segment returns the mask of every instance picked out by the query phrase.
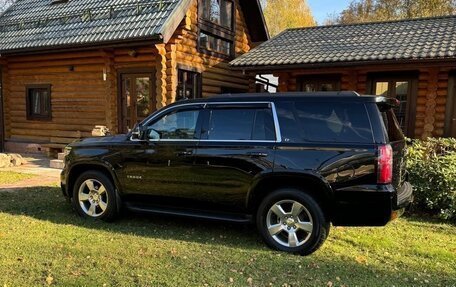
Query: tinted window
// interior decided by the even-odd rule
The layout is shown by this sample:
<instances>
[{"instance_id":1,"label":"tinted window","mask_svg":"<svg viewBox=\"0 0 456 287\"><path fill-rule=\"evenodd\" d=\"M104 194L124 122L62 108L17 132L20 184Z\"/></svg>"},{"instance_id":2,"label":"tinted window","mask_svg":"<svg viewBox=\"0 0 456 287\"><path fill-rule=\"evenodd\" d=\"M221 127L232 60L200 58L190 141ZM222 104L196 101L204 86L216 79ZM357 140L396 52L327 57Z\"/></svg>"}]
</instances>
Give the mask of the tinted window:
<instances>
[{"instance_id":1,"label":"tinted window","mask_svg":"<svg viewBox=\"0 0 456 287\"><path fill-rule=\"evenodd\" d=\"M330 142L353 143L369 143L373 142L372 132L366 110L363 104L343 103L319 103L299 102L293 103L290 102L286 103L278 103L277 107L282 136L284 142Z\"/></svg>"},{"instance_id":2,"label":"tinted window","mask_svg":"<svg viewBox=\"0 0 456 287\"><path fill-rule=\"evenodd\" d=\"M196 139L196 128L199 114L199 110L187 110L185 111L180 111L169 114L163 117L148 127L147 134L147 138L152 140L175 139Z\"/></svg>"},{"instance_id":3,"label":"tinted window","mask_svg":"<svg viewBox=\"0 0 456 287\"><path fill-rule=\"evenodd\" d=\"M268 109L215 109L211 111L208 135L208 140L268 140L272 141L275 140L275 132L272 112Z\"/></svg>"}]
</instances>

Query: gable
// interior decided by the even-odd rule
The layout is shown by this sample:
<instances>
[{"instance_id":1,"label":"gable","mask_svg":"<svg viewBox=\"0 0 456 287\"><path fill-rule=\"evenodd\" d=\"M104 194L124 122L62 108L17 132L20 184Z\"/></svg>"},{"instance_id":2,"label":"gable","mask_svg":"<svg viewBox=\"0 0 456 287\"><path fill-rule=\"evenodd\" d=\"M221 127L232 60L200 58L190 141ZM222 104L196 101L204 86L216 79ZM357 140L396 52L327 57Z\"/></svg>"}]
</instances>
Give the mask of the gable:
<instances>
[{"instance_id":1,"label":"gable","mask_svg":"<svg viewBox=\"0 0 456 287\"><path fill-rule=\"evenodd\" d=\"M50 0L21 0L12 5L0 18L0 53L9 53L70 47L79 47L140 41L146 41L167 42L185 15L191 4L191 0L71 0L53 5ZM258 41L267 39L267 34L258 0L250 0L248 4L243 4L243 8L253 20L249 20L252 27L256 27Z\"/></svg>"}]
</instances>

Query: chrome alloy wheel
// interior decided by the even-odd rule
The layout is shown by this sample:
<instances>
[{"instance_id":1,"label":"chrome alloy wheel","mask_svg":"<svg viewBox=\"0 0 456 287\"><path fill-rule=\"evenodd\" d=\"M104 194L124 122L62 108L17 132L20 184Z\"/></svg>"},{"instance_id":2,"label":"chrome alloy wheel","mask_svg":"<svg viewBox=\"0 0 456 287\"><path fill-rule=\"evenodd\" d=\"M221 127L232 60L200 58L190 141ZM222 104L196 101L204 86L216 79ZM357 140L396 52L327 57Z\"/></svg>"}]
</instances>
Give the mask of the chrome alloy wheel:
<instances>
[{"instance_id":1,"label":"chrome alloy wheel","mask_svg":"<svg viewBox=\"0 0 456 287\"><path fill-rule=\"evenodd\" d=\"M88 179L82 183L79 189L78 196L79 203L84 213L89 216L95 218L99 217L104 214L107 208L108 204L108 194L105 188L102 183L97 180L93 179Z\"/></svg>"},{"instance_id":2,"label":"chrome alloy wheel","mask_svg":"<svg viewBox=\"0 0 456 287\"><path fill-rule=\"evenodd\" d=\"M312 233L313 227L313 220L311 214L304 205L294 200L282 200L272 205L267 214L266 221L268 231L270 235L276 242L285 247L299 247L308 241Z\"/></svg>"}]
</instances>

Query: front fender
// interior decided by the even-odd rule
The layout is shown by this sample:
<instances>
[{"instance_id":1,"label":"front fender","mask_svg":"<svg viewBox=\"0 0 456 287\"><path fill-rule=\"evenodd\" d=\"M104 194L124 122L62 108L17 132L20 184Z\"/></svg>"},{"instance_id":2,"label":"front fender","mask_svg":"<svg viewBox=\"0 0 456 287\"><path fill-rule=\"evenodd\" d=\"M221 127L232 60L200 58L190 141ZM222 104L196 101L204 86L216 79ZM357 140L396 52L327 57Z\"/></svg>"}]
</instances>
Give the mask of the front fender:
<instances>
[{"instance_id":1,"label":"front fender","mask_svg":"<svg viewBox=\"0 0 456 287\"><path fill-rule=\"evenodd\" d=\"M111 163L104 161L100 159L92 159L90 160L82 160L75 162L71 162L67 168L66 177L66 185L70 193L70 191L78 176L83 172L92 169L106 172L112 179L117 192L121 194L121 185L114 167L113 167Z\"/></svg>"}]
</instances>

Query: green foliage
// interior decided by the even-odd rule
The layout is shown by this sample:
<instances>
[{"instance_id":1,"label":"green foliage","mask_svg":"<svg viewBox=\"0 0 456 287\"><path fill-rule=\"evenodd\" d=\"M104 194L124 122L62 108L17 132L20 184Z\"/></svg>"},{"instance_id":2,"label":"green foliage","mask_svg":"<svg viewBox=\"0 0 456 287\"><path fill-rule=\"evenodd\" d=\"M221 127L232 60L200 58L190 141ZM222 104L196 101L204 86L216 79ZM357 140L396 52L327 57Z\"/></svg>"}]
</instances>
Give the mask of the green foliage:
<instances>
[{"instance_id":1,"label":"green foliage","mask_svg":"<svg viewBox=\"0 0 456 287\"><path fill-rule=\"evenodd\" d=\"M436 213L444 219L456 221L456 139L429 139L424 141L414 140L408 150L407 166L410 173L410 180L414 187L415 202L417 208Z\"/></svg>"},{"instance_id":2,"label":"green foliage","mask_svg":"<svg viewBox=\"0 0 456 287\"><path fill-rule=\"evenodd\" d=\"M307 0L266 0L268 1L263 1L264 13L268 28L271 36L275 36L284 30L290 28L315 26L316 22L308 5Z\"/></svg>"},{"instance_id":3,"label":"green foliage","mask_svg":"<svg viewBox=\"0 0 456 287\"><path fill-rule=\"evenodd\" d=\"M32 175L26 174L13 172L7 171L0 171L0 187L3 185L11 184L24 180L29 179L35 177Z\"/></svg>"},{"instance_id":4,"label":"green foliage","mask_svg":"<svg viewBox=\"0 0 456 287\"><path fill-rule=\"evenodd\" d=\"M326 24L345 24L365 22L398 20L416 18L442 16L455 14L456 10L456 1L452 0L417 0L413 1L409 0L353 0L346 9L339 14L332 15L327 19Z\"/></svg>"}]
</instances>

